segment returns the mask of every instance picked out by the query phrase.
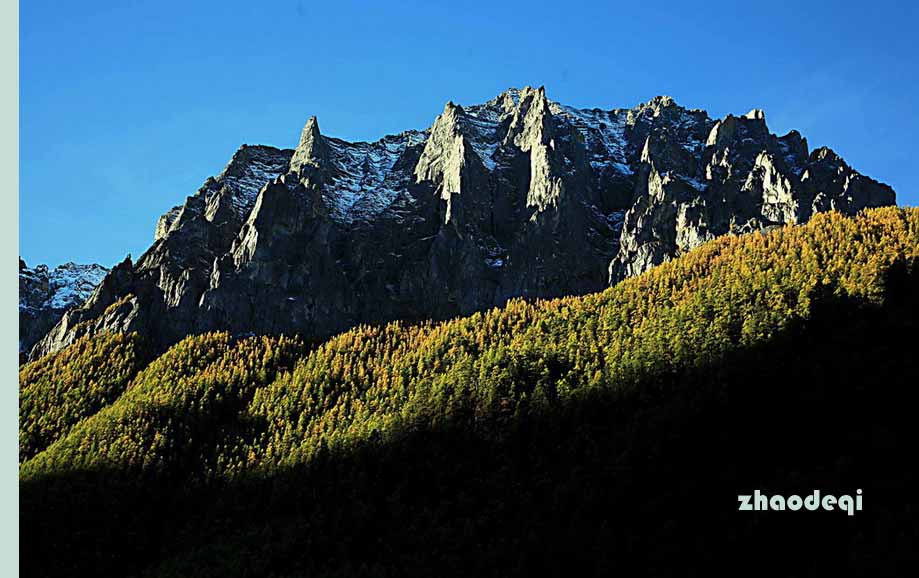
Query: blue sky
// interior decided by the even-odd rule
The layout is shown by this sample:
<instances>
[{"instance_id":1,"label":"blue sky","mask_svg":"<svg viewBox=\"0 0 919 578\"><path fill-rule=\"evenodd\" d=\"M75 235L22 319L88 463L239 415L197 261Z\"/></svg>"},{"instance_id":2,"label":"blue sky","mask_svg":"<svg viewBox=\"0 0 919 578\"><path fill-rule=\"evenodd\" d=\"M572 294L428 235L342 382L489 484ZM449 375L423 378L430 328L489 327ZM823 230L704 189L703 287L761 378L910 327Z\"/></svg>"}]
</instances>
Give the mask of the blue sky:
<instances>
[{"instance_id":1,"label":"blue sky","mask_svg":"<svg viewBox=\"0 0 919 578\"><path fill-rule=\"evenodd\" d=\"M20 253L29 263L96 262L111 266L129 252L137 257L150 245L157 217L195 191L209 175L216 175L241 143L294 147L305 119L316 113L323 133L351 140L374 140L387 133L429 126L448 99L463 104L485 101L510 86L545 85L550 98L576 107L628 107L665 93L684 106L707 109L713 117L762 107L771 130L780 134L797 127L813 146L830 145L858 170L895 187L900 204L919 205L919 181L914 146L919 130L915 109L919 84L919 47L915 40L919 11L912 2L691 3L687 2L363 2L251 1L66 2L31 0L21 3L20 47Z\"/></svg>"}]
</instances>

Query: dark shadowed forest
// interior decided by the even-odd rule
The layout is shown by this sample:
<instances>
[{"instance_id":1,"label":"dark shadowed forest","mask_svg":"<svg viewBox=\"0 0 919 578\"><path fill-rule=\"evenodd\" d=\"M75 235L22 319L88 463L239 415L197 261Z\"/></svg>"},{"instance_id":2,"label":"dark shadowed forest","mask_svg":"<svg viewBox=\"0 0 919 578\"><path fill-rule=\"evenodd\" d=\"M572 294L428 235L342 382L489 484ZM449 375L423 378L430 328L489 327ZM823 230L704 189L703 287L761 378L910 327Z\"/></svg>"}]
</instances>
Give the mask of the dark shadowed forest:
<instances>
[{"instance_id":1,"label":"dark shadowed forest","mask_svg":"<svg viewBox=\"0 0 919 578\"><path fill-rule=\"evenodd\" d=\"M807 225L721 238L598 294L545 301L513 300L503 307L442 323L363 325L319 344L292 336L234 336L223 332L191 336L159 355L138 335L109 334L83 340L20 369L20 527L23 576L610 576L710 576L717 570L764 576L905 576L919 560L919 472L914 457L919 376L919 210L884 208L847 218L834 213L816 215ZM758 490L772 494L864 494L864 509L851 517L840 511L739 512L737 496Z\"/></svg>"}]
</instances>

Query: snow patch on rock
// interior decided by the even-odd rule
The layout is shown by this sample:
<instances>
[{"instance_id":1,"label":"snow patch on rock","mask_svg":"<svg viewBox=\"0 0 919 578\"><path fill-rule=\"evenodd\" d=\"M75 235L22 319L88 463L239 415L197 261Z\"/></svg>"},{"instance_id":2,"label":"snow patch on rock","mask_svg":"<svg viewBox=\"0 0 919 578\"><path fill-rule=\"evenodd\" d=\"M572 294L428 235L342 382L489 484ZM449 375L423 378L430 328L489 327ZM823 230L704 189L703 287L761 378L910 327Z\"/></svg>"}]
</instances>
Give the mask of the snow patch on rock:
<instances>
[{"instance_id":1,"label":"snow patch on rock","mask_svg":"<svg viewBox=\"0 0 919 578\"><path fill-rule=\"evenodd\" d=\"M19 310L55 309L60 310L78 306L85 302L110 270L97 264L85 265L69 262L50 270L46 265L39 265L33 268L20 269L20 280L42 289L37 299L26 294L20 291Z\"/></svg>"},{"instance_id":2,"label":"snow patch on rock","mask_svg":"<svg viewBox=\"0 0 919 578\"><path fill-rule=\"evenodd\" d=\"M627 116L616 110L605 111L598 109L579 109L551 102L550 109L553 114L566 120L579 132L585 143L589 154L589 163L596 171L608 167L628 176L634 173L627 163L626 154L627 143L625 133L627 126Z\"/></svg>"},{"instance_id":3,"label":"snow patch on rock","mask_svg":"<svg viewBox=\"0 0 919 578\"><path fill-rule=\"evenodd\" d=\"M329 180L323 185L323 197L330 208L332 218L343 223L372 219L390 205L400 193L405 190L411 178L410 172L394 170L395 165L408 148L425 143L427 132L411 130L395 135L389 135L375 142L359 142L351 143L337 138L326 138L333 168Z\"/></svg>"},{"instance_id":4,"label":"snow patch on rock","mask_svg":"<svg viewBox=\"0 0 919 578\"><path fill-rule=\"evenodd\" d=\"M251 146L242 149L237 153L217 179L233 192L232 203L240 216L245 217L254 205L260 190L267 184L287 172L290 158L289 152L282 151L271 147ZM246 153L244 159L238 159L243 151Z\"/></svg>"}]
</instances>

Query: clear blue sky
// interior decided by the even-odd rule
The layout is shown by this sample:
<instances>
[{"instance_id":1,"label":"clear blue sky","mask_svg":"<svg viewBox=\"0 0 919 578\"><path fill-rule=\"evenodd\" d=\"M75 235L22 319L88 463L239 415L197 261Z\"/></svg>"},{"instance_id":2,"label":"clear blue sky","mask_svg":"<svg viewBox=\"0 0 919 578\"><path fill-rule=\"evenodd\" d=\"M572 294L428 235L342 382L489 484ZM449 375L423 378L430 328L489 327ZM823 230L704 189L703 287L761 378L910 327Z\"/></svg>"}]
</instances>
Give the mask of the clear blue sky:
<instances>
[{"instance_id":1,"label":"clear blue sky","mask_svg":"<svg viewBox=\"0 0 919 578\"><path fill-rule=\"evenodd\" d=\"M428 127L448 99L467 104L484 101L510 86L545 85L549 98L578 107L628 107L659 94L669 94L684 106L705 108L715 117L762 107L773 133L798 128L813 146L830 145L858 170L895 187L900 204L919 205L917 157L919 86L918 10L912 2L735 2L435 2L181 1L120 1L66 2L31 0L21 3L21 179L20 252L29 263L96 262L111 266L130 251L136 258L151 242L157 217L195 191L209 175L217 174L241 143L294 147L305 119L316 113L324 134L362 141L405 129Z\"/></svg>"}]
</instances>

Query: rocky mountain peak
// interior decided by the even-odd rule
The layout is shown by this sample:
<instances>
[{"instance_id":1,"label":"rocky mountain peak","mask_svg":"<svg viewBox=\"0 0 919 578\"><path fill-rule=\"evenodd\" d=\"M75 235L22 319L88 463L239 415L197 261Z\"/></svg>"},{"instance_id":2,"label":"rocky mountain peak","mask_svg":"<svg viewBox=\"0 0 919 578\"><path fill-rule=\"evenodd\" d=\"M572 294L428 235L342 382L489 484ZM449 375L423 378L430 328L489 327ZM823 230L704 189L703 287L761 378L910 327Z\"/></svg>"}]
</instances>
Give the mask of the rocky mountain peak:
<instances>
[{"instance_id":1,"label":"rocky mountain peak","mask_svg":"<svg viewBox=\"0 0 919 578\"><path fill-rule=\"evenodd\" d=\"M659 95L654 97L645 104L645 107L653 111L655 116L659 116L663 110L670 108L681 108L670 95Z\"/></svg>"},{"instance_id":2,"label":"rocky mountain peak","mask_svg":"<svg viewBox=\"0 0 919 578\"><path fill-rule=\"evenodd\" d=\"M302 172L303 168L307 166L315 168L319 168L328 158L328 153L320 131L317 117L313 115L308 120L302 129L300 138L297 146L290 161L290 171L298 174Z\"/></svg>"},{"instance_id":3,"label":"rocky mountain peak","mask_svg":"<svg viewBox=\"0 0 919 578\"><path fill-rule=\"evenodd\" d=\"M512 142L522 150L527 151L544 143L549 124L548 119L551 115L548 98L547 100L544 88L534 89L525 86L520 92L520 98L513 111L505 142Z\"/></svg>"},{"instance_id":4,"label":"rocky mountain peak","mask_svg":"<svg viewBox=\"0 0 919 578\"><path fill-rule=\"evenodd\" d=\"M465 111L450 100L445 106L444 110L437 118L431 128L423 150L413 172L417 183L430 183L436 190L439 197L447 202L445 222L449 222L452 215L452 195L459 194L462 189L463 171L466 161L467 144L463 135L461 120L465 115Z\"/></svg>"},{"instance_id":5,"label":"rocky mountain peak","mask_svg":"<svg viewBox=\"0 0 919 578\"><path fill-rule=\"evenodd\" d=\"M709 134L706 140L706 147L710 146L719 148L732 139L736 128L736 119L733 115L729 114L724 119L716 121Z\"/></svg>"},{"instance_id":6,"label":"rocky mountain peak","mask_svg":"<svg viewBox=\"0 0 919 578\"><path fill-rule=\"evenodd\" d=\"M813 162L824 162L837 164L841 164L841 168L848 168L848 167L841 158L830 148L825 145L814 150L810 157Z\"/></svg>"},{"instance_id":7,"label":"rocky mountain peak","mask_svg":"<svg viewBox=\"0 0 919 578\"><path fill-rule=\"evenodd\" d=\"M805 164L809 156L808 145L807 139L803 137L797 130L793 130L778 139L779 145L784 151L784 157L788 166L796 169Z\"/></svg>"},{"instance_id":8,"label":"rocky mountain peak","mask_svg":"<svg viewBox=\"0 0 919 578\"><path fill-rule=\"evenodd\" d=\"M735 116L730 114L715 123L706 141L706 146L712 146L720 148L738 140L749 138L760 141L769 135L763 111L755 109L742 116Z\"/></svg>"},{"instance_id":9,"label":"rocky mountain peak","mask_svg":"<svg viewBox=\"0 0 919 578\"><path fill-rule=\"evenodd\" d=\"M499 108L508 113L514 110L519 104L521 96L521 90L516 88L511 87L501 93L496 97L485 104L487 105Z\"/></svg>"},{"instance_id":10,"label":"rocky mountain peak","mask_svg":"<svg viewBox=\"0 0 919 578\"><path fill-rule=\"evenodd\" d=\"M481 104L460 105L449 101L428 130L409 130L371 142L350 142L321 134L315 116L305 123L295 150L253 145L240 148L223 171L160 219L154 244L138 260L115 268L85 305L68 313L33 350L32 356L59 349L84 333L105 330L141 330L162 347L192 332L220 329L241 332L302 333L309 337L325 336L360 323L448 317L502 304L511 297L550 297L591 292L652 267L717 236L806 221L817 211L836 210L851 214L863 208L895 203L891 188L859 174L828 148L808 152L808 142L795 130L781 137L769 133L762 110L712 120L705 111L680 107L671 97L659 96L631 108L576 108L550 100L544 87L509 89Z\"/></svg>"}]
</instances>

